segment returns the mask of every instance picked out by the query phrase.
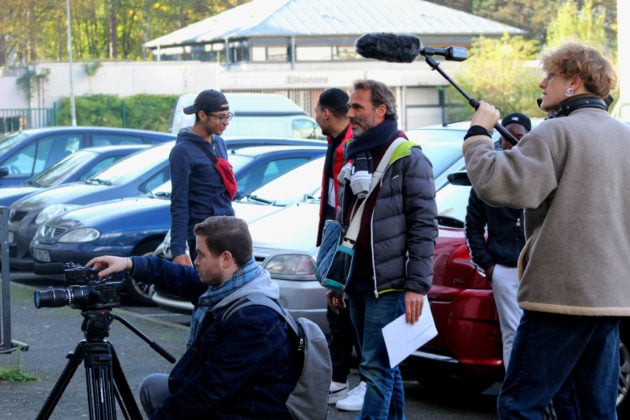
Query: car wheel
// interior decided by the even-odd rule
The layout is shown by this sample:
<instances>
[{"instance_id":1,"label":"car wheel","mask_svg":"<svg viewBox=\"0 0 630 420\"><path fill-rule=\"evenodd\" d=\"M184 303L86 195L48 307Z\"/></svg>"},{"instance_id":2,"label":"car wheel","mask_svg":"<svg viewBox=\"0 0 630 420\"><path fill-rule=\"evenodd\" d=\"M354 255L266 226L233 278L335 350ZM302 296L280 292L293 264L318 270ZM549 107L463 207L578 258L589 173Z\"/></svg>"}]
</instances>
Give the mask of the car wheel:
<instances>
[{"instance_id":1,"label":"car wheel","mask_svg":"<svg viewBox=\"0 0 630 420\"><path fill-rule=\"evenodd\" d=\"M630 324L622 321L620 325L620 341L619 345L620 363L620 367L618 389L617 410L619 418L630 418L630 398L628 395L628 391L630 387Z\"/></svg>"},{"instance_id":2,"label":"car wheel","mask_svg":"<svg viewBox=\"0 0 630 420\"><path fill-rule=\"evenodd\" d=\"M126 290L127 288L126 303L128 304L140 306L155 306L155 304L151 298L153 291L153 285L135 280L132 276L128 275L126 279ZM151 255L155 249L161 242L161 240L150 240L140 244L132 253L133 256Z\"/></svg>"}]
</instances>

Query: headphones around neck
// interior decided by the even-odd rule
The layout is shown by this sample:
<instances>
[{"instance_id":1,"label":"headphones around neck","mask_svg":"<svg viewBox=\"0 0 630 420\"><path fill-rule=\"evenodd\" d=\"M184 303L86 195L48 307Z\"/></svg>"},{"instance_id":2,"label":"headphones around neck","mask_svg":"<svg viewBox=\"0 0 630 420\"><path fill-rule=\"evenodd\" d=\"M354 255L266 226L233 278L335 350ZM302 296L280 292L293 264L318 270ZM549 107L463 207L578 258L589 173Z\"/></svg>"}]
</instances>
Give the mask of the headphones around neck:
<instances>
[{"instance_id":1,"label":"headphones around neck","mask_svg":"<svg viewBox=\"0 0 630 420\"><path fill-rule=\"evenodd\" d=\"M567 101L559 108L555 110L548 111L548 118L552 118L564 116L567 116L574 111L581 108L596 108L608 111L609 103L613 101L611 95L605 100L598 97L582 97ZM537 101L539 108L542 103L542 98L538 98Z\"/></svg>"}]
</instances>

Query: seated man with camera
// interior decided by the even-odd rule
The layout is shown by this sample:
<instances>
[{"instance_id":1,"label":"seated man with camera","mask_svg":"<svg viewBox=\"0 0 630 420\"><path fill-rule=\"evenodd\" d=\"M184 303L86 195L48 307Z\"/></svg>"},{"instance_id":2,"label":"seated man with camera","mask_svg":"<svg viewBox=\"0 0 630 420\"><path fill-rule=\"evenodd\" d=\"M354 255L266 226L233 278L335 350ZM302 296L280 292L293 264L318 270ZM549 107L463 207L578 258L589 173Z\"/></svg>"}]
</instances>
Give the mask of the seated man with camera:
<instances>
[{"instance_id":1,"label":"seated man with camera","mask_svg":"<svg viewBox=\"0 0 630 420\"><path fill-rule=\"evenodd\" d=\"M236 309L225 320L223 315L233 303L245 296L264 295L277 301L280 297L278 287L252 257L252 240L245 221L231 216L212 216L195 226L197 256L194 262L194 268L183 266L155 256L140 256L128 258L109 256L96 257L85 265L97 269L101 278L126 270L135 278L158 286L164 290L193 301L196 305L191 322L191 331L186 351L169 374L153 374L144 379L140 391L140 399L145 412L152 418L207 418L228 417L289 419L290 415L285 405L287 398L296 385L300 371L298 354L291 342L291 332L284 320L275 310L261 305L251 305Z\"/></svg>"}]
</instances>

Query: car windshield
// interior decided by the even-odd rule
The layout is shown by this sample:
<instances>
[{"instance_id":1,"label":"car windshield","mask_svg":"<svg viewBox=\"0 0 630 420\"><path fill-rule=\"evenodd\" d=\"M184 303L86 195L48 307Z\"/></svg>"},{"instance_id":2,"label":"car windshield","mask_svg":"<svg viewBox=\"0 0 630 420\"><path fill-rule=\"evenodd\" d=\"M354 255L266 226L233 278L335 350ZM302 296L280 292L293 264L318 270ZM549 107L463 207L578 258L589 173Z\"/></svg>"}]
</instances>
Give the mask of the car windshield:
<instances>
[{"instance_id":1,"label":"car windshield","mask_svg":"<svg viewBox=\"0 0 630 420\"><path fill-rule=\"evenodd\" d=\"M29 185L40 187L48 187L59 184L72 175L76 169L82 167L83 165L94 157L94 152L81 150L78 150L39 174L27 181L28 186Z\"/></svg>"},{"instance_id":2,"label":"car windshield","mask_svg":"<svg viewBox=\"0 0 630 420\"><path fill-rule=\"evenodd\" d=\"M228 155L228 160L232 167L234 172L236 172L242 168L246 165L254 160L253 156L242 155L238 154L232 154Z\"/></svg>"},{"instance_id":3,"label":"car windshield","mask_svg":"<svg viewBox=\"0 0 630 420\"><path fill-rule=\"evenodd\" d=\"M324 156L310 161L290 171L268 183L244 197L240 202L257 202L279 206L286 206L306 198L311 199L318 199L321 186L321 175L323 170Z\"/></svg>"},{"instance_id":4,"label":"car windshield","mask_svg":"<svg viewBox=\"0 0 630 420\"><path fill-rule=\"evenodd\" d=\"M28 136L28 135L22 132L18 132L16 133L12 133L7 136L0 138L0 156L4 155L4 154L18 143Z\"/></svg>"},{"instance_id":5,"label":"car windshield","mask_svg":"<svg viewBox=\"0 0 630 420\"><path fill-rule=\"evenodd\" d=\"M434 178L441 174L462 156L462 149L463 137L466 131L442 128L428 129L422 129L410 130L406 133L410 140L420 145L424 153L429 159L433 166Z\"/></svg>"},{"instance_id":6,"label":"car windshield","mask_svg":"<svg viewBox=\"0 0 630 420\"><path fill-rule=\"evenodd\" d=\"M96 174L86 181L92 180L98 183L116 185L123 184L137 178L151 168L168 159L169 153L175 142L167 142L133 154L126 158L119 161L101 172Z\"/></svg>"},{"instance_id":7,"label":"car windshield","mask_svg":"<svg viewBox=\"0 0 630 420\"><path fill-rule=\"evenodd\" d=\"M446 216L460 221L463 223L465 219L469 195L471 187L467 186L454 185L449 183L436 193L436 203L439 216Z\"/></svg>"}]
</instances>

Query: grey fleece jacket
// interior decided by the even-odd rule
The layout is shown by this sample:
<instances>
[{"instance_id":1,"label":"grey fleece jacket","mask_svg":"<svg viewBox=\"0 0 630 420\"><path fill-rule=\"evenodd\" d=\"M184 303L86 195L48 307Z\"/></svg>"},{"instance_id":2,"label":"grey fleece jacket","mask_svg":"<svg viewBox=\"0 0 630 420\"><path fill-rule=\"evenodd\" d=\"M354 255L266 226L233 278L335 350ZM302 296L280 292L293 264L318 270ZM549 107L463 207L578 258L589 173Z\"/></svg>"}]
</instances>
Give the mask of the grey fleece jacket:
<instances>
[{"instance_id":1,"label":"grey fleece jacket","mask_svg":"<svg viewBox=\"0 0 630 420\"><path fill-rule=\"evenodd\" d=\"M609 116L606 111L593 108L575 110L568 116L546 120L526 136L511 150L497 153L490 138L486 136L472 136L465 141L463 147L467 170L475 190L482 199L492 205L525 208L525 228L527 241L519 260L520 285L518 295L519 304L525 310L574 315L609 316L629 316L630 310L630 128Z\"/></svg>"}]
</instances>

